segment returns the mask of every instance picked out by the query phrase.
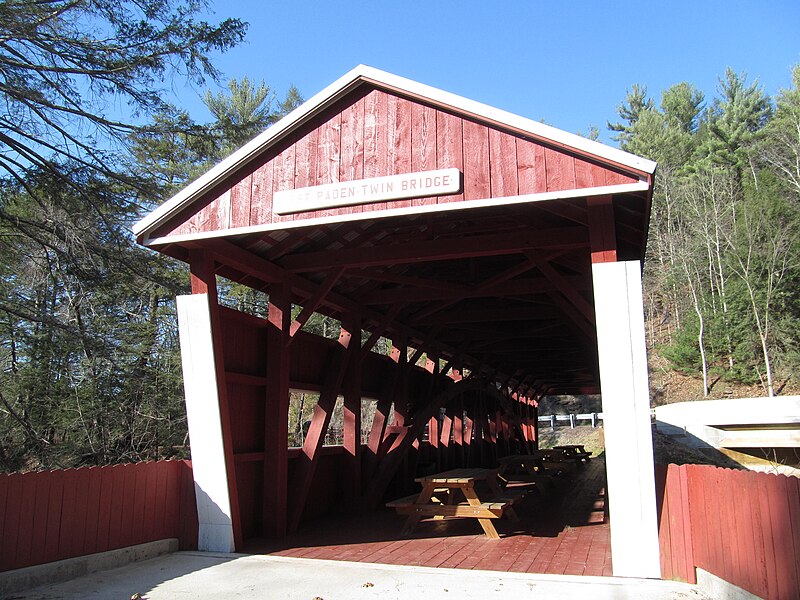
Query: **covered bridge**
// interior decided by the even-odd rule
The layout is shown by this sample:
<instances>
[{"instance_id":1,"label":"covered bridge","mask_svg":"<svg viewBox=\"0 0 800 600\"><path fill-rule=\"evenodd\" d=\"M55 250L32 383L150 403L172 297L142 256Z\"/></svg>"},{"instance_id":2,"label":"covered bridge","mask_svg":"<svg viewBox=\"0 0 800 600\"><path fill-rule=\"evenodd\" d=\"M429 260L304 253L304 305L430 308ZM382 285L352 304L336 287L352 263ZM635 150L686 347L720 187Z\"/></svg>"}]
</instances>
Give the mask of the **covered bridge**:
<instances>
[{"instance_id":1,"label":"covered bridge","mask_svg":"<svg viewBox=\"0 0 800 600\"><path fill-rule=\"evenodd\" d=\"M641 263L645 247L655 164L628 153L390 74L361 65L338 80L140 221L133 230L141 244L190 264L193 295L177 298L187 407L203 549L233 551L250 538L284 536L309 516L328 510L325 498L335 497L351 508L380 506L388 491L413 480L413 457L456 442L461 453L449 455L448 466L487 464L506 453L528 451L536 447L536 402L542 395L602 393L614 574L658 577L659 562L641 286ZM269 294L268 320L239 312L217 303L217 275ZM301 452L287 448L289 390L310 390L321 394ZM322 448L334 402L344 397L344 455L334 468ZM343 324L338 341L302 331L314 311L336 318ZM367 444L361 445L361 404L365 400L378 401ZM371 351L381 337L392 341L390 357Z\"/></svg>"}]
</instances>

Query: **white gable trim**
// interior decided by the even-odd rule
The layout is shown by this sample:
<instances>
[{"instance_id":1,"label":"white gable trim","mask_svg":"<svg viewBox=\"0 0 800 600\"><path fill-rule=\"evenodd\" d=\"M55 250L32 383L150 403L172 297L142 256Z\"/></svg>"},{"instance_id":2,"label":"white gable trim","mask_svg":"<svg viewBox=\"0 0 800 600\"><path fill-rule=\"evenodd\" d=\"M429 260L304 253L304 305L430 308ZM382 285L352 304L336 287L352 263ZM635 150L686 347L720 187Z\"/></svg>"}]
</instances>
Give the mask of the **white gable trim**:
<instances>
[{"instance_id":1,"label":"white gable trim","mask_svg":"<svg viewBox=\"0 0 800 600\"><path fill-rule=\"evenodd\" d=\"M449 108L461 113L467 113L570 148L596 156L641 172L653 174L657 163L623 151L487 105L364 65L360 65L324 89L207 172L135 224L132 229L135 235L147 234L235 171L238 166L254 158L306 121L307 117L329 105L363 82L372 83L381 88L387 88Z\"/></svg>"},{"instance_id":2,"label":"white gable trim","mask_svg":"<svg viewBox=\"0 0 800 600\"><path fill-rule=\"evenodd\" d=\"M638 192L646 192L650 186L646 181L634 183L515 196L484 199L371 211L272 223L253 226L217 230L150 238L145 235L142 243L146 246L159 246L167 244L265 232L329 224L402 216L418 215L451 211L559 200L564 200L597 196Z\"/></svg>"}]
</instances>

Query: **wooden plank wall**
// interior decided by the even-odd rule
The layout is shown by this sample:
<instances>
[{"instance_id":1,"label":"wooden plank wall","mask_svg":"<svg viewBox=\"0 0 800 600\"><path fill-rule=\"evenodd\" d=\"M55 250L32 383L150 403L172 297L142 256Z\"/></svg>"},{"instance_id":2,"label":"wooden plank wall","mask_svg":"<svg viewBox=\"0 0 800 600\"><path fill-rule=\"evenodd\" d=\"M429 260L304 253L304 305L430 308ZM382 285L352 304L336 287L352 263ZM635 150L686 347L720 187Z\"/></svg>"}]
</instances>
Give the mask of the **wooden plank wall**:
<instances>
[{"instance_id":1,"label":"wooden plank wall","mask_svg":"<svg viewBox=\"0 0 800 600\"><path fill-rule=\"evenodd\" d=\"M197 549L197 518L191 466L188 461L160 461L154 462L26 473L0 474L0 572L124 547L167 538L179 538L181 549Z\"/></svg>"},{"instance_id":2,"label":"wooden plank wall","mask_svg":"<svg viewBox=\"0 0 800 600\"><path fill-rule=\"evenodd\" d=\"M700 465L669 465L668 469L661 467L657 474L661 503L659 531L663 577L693 581L695 565L760 597L771 600L800 598L800 478L786 476L726 469Z\"/></svg>"},{"instance_id":3,"label":"wooden plank wall","mask_svg":"<svg viewBox=\"0 0 800 600\"><path fill-rule=\"evenodd\" d=\"M689 496L686 481L686 466L670 465L656 465L656 476L657 505L659 510L659 540L661 560L662 578L696 583L693 557L692 553L691 528L688 507Z\"/></svg>"},{"instance_id":4,"label":"wooden plank wall","mask_svg":"<svg viewBox=\"0 0 800 600\"><path fill-rule=\"evenodd\" d=\"M270 150L255 164L246 167L212 194L206 203L187 210L157 232L157 236L176 235L381 210L585 188L636 182L634 177L542 144L424 104L379 90L362 88L339 102ZM463 192L451 196L401 200L305 212L294 215L277 215L272 212L272 194L277 191L377 177L445 168L459 168L464 176Z\"/></svg>"},{"instance_id":5,"label":"wooden plank wall","mask_svg":"<svg viewBox=\"0 0 800 600\"><path fill-rule=\"evenodd\" d=\"M343 446L332 446L323 448L319 466L315 471L310 493L309 492L302 516L302 522L310 521L325 516L341 508L341 504L345 496L345 487L347 480L347 472L348 466ZM301 449L290 449L289 464L289 472L290 478L296 469L301 453Z\"/></svg>"},{"instance_id":6,"label":"wooden plank wall","mask_svg":"<svg viewBox=\"0 0 800 600\"><path fill-rule=\"evenodd\" d=\"M277 459L265 450L267 366L270 352L266 337L269 324L267 320L220 306L222 355L231 429L231 441L243 540L266 536L263 512L265 489L274 484L265 476L265 464ZM458 407L454 404L448 407L451 423L442 429L435 446L428 442L412 446L385 492L392 497L407 495L419 488L414 482L419 467L435 472L462 466L496 466L498 434L496 416L498 403L474 398ZM320 463L308 483L310 489L298 522L303 522L339 510L351 510L343 483L353 477L356 465L347 461L341 447L322 447ZM290 385L293 389L319 392L323 389L326 370L338 346L335 341L301 331L296 333L290 347L289 373ZM369 352L363 360L360 394L361 398L376 399L387 395L386 381L393 381L397 364L388 357ZM416 365L405 372L404 397L418 399L430 394L432 373ZM299 500L293 493L292 482L297 480L300 449L290 449L287 456L287 502L290 506ZM378 458L382 458L390 445L396 439L402 425L396 421L382 439ZM357 477L366 485L374 477L366 458ZM500 438L506 448L506 440L517 432L501 422ZM362 447L363 456L370 456L369 447Z\"/></svg>"}]
</instances>

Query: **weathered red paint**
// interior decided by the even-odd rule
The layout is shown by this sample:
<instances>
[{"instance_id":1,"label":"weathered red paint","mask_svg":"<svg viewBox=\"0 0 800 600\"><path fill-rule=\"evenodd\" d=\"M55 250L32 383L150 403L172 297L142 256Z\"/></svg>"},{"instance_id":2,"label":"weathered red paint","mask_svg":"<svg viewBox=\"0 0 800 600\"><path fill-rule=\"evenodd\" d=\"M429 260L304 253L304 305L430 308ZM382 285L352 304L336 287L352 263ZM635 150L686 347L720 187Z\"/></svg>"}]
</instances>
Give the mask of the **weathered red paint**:
<instances>
[{"instance_id":1,"label":"weathered red paint","mask_svg":"<svg viewBox=\"0 0 800 600\"><path fill-rule=\"evenodd\" d=\"M179 538L181 549L195 549L197 542L197 518L190 462L185 461L155 462L27 473L0 474L0 526L3 542L0 546L0 572L124 547L167 538ZM114 527L109 529L109 518L112 514L116 519Z\"/></svg>"},{"instance_id":2,"label":"weathered red paint","mask_svg":"<svg viewBox=\"0 0 800 600\"><path fill-rule=\"evenodd\" d=\"M339 102L261 157L257 163L231 182L194 215L184 213L159 229L158 235L182 234L371 211L467 200L486 199L635 182L639 177L610 166L591 162L584 158L501 129L440 110L421 101L407 99L382 90L361 89ZM463 170L464 192L450 196L382 202L360 206L329 209L281 216L272 214L272 192L277 191L373 177L452 167Z\"/></svg>"},{"instance_id":3,"label":"weathered red paint","mask_svg":"<svg viewBox=\"0 0 800 600\"><path fill-rule=\"evenodd\" d=\"M437 123L437 112L434 108L418 103L411 103L411 126L410 130L411 140L411 159L410 172L417 172L433 170L437 169L436 143ZM428 197L430 198L412 199L411 204L415 206L422 206L436 203L436 197Z\"/></svg>"},{"instance_id":4,"label":"weathered red paint","mask_svg":"<svg viewBox=\"0 0 800 600\"><path fill-rule=\"evenodd\" d=\"M362 375L362 368L363 362L360 358L361 322L357 315L351 315L349 319L342 324L343 328L357 341L353 342L348 341L347 375L345 379L344 390L344 435L343 444L348 464L346 476L349 482L348 489L348 504L355 507L361 492L361 465L362 461L361 444Z\"/></svg>"},{"instance_id":5,"label":"weathered red paint","mask_svg":"<svg viewBox=\"0 0 800 600\"><path fill-rule=\"evenodd\" d=\"M229 494L233 536L235 547L241 547L243 542L238 493L232 429L222 341L224 337L221 319L216 280L215 262L211 253L204 250L197 250L190 253L190 262L192 293L207 294L209 309L217 385L217 394L219 405L222 436Z\"/></svg>"},{"instance_id":6,"label":"weathered red paint","mask_svg":"<svg viewBox=\"0 0 800 600\"><path fill-rule=\"evenodd\" d=\"M592 263L616 262L617 258L617 247L615 217L612 196L600 196L602 197L587 198Z\"/></svg>"},{"instance_id":7,"label":"weathered red paint","mask_svg":"<svg viewBox=\"0 0 800 600\"><path fill-rule=\"evenodd\" d=\"M732 470L700 465L670 465L657 468L657 495L659 503L659 534L663 577L695 582L695 565L766 600L800 598L800 488L797 477Z\"/></svg>"},{"instance_id":8,"label":"weathered red paint","mask_svg":"<svg viewBox=\"0 0 800 600\"><path fill-rule=\"evenodd\" d=\"M266 329L267 355L266 367L265 406L263 451L265 459L263 463L263 489L262 518L267 535L281 537L286 534L288 526L288 457L287 453L289 396L290 392L289 359L289 350L288 346L291 317L291 306L290 297L286 286L277 286L270 297L268 325Z\"/></svg>"},{"instance_id":9,"label":"weathered red paint","mask_svg":"<svg viewBox=\"0 0 800 600\"><path fill-rule=\"evenodd\" d=\"M329 99L329 103L282 130L262 152L237 165L215 187L147 236L152 237L271 225L270 230L172 242L160 250L192 264L194 293L214 292L214 273L270 294L270 323L215 306L212 315L222 371L218 376L227 451L231 452L229 486L244 538L279 536L324 507L314 492L323 480L332 486L325 495L342 501L341 481L350 481L349 496L376 505L387 490L398 491L413 480L418 461L432 461L439 469L471 462L483 463L509 451L513 440L535 445L535 415L525 403L530 381L541 381L537 393L598 390L591 352L594 335L589 248L605 261L633 255L643 237L643 189L618 194L623 209L615 216L610 197L595 201L580 196L581 189L639 181L643 173L581 150L427 99L366 80ZM272 212L275 191L454 166L463 174L463 191L449 196L405 199L279 215ZM315 310L346 323L356 315L370 335L364 346L347 353L348 371L338 365L336 342L306 335L301 327ZM302 453L291 461L285 447L288 392L292 388L323 393ZM456 366L475 381L490 381L506 398L448 398L441 428L434 399L462 379L461 371L422 370L414 364L428 352L442 357L448 370ZM346 396L346 442L335 480L317 467L328 452L322 447L332 404L341 386ZM361 397L379 401L366 451L358 442ZM397 342L394 360L370 352L380 336ZM495 199L567 191L536 202L491 202ZM474 200L482 200L461 211L416 209ZM292 324L285 320L292 303L304 308ZM426 423L433 444L419 444ZM403 217L384 212L404 208ZM542 342L554 329L558 339ZM386 422L394 406L394 423ZM309 226L308 219L326 220Z\"/></svg>"}]
</instances>

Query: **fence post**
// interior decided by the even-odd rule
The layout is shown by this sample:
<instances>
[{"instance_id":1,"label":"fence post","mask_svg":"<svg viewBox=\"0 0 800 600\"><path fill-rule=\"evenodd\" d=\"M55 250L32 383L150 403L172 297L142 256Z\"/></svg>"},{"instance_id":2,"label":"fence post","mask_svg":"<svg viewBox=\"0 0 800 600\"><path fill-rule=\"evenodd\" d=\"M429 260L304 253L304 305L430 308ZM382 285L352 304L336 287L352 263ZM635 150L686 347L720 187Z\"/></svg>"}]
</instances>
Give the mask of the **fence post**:
<instances>
[{"instance_id":1,"label":"fence post","mask_svg":"<svg viewBox=\"0 0 800 600\"><path fill-rule=\"evenodd\" d=\"M575 427L575 416L574 414L570 414L569 417L570 422L570 426L573 430Z\"/></svg>"},{"instance_id":2,"label":"fence post","mask_svg":"<svg viewBox=\"0 0 800 600\"><path fill-rule=\"evenodd\" d=\"M550 415L551 427L551 431L555 431L556 427L556 415L554 414L552 415Z\"/></svg>"}]
</instances>

